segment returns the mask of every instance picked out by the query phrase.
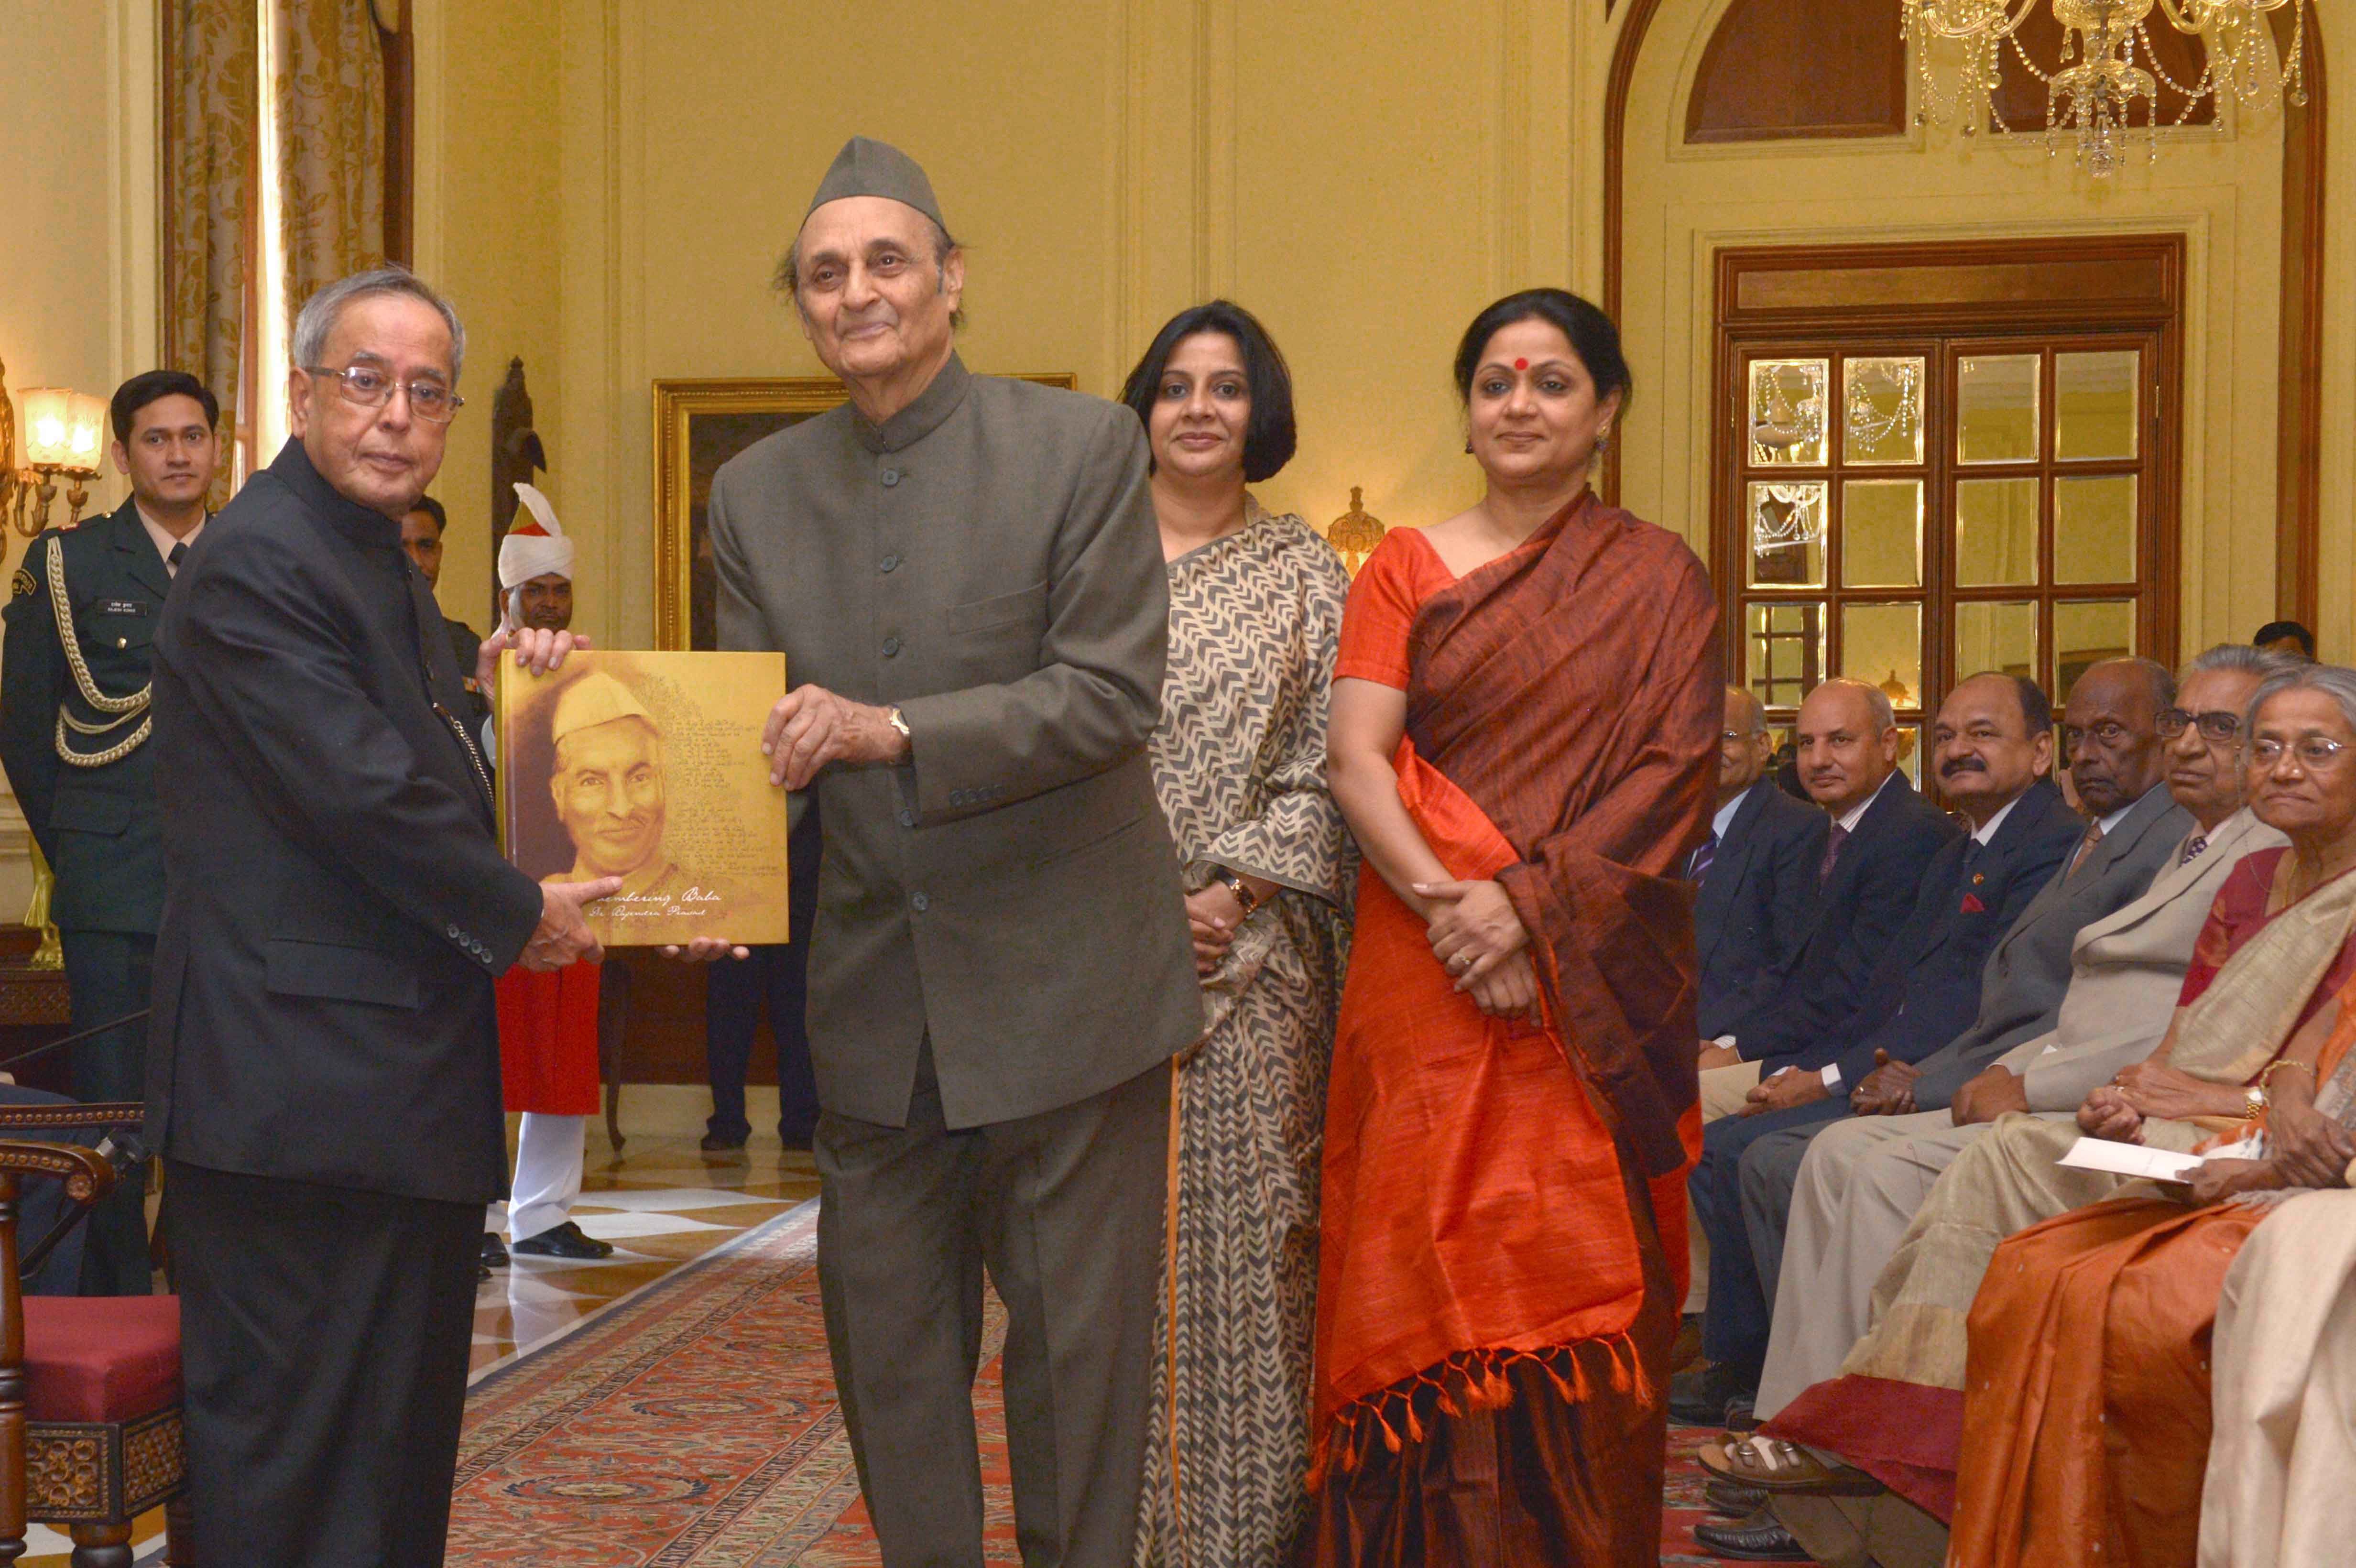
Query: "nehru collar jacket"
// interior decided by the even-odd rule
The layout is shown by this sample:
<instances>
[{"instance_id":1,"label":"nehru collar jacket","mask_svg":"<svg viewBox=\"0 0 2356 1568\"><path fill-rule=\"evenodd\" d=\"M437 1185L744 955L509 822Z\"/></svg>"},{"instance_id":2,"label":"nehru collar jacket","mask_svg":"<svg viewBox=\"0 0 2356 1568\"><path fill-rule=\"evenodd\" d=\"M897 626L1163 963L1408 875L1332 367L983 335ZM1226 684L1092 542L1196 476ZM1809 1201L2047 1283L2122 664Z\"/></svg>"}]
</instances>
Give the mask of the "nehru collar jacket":
<instances>
[{"instance_id":1,"label":"nehru collar jacket","mask_svg":"<svg viewBox=\"0 0 2356 1568\"><path fill-rule=\"evenodd\" d=\"M1145 746L1158 719L1167 638L1167 589L1141 424L1126 407L1060 389L969 373L955 357L912 404L879 425L847 404L755 443L716 475L708 512L723 648L784 651L790 682L903 710L913 735L911 762L899 767L830 768L812 787L824 847L809 972L809 1029L822 1104L833 1112L880 1125L903 1125L921 1051L929 1043L948 1125L968 1126L1043 1113L1115 1086L1190 1044L1203 1027L1174 851L1161 816Z\"/></svg>"}]
</instances>

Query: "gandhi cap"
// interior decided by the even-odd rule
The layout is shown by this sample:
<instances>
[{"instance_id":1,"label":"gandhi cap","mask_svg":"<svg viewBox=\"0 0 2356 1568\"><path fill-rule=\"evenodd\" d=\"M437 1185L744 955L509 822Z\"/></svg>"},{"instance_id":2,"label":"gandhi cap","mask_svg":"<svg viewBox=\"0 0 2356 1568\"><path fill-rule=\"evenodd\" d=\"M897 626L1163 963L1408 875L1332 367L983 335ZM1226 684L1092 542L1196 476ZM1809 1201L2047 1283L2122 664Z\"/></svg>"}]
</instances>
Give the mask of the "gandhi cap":
<instances>
[{"instance_id":1,"label":"gandhi cap","mask_svg":"<svg viewBox=\"0 0 2356 1568\"><path fill-rule=\"evenodd\" d=\"M626 685L602 671L591 671L571 683L557 698L552 722L552 741L556 742L573 731L627 718L636 718L659 730L651 714Z\"/></svg>"},{"instance_id":2,"label":"gandhi cap","mask_svg":"<svg viewBox=\"0 0 2356 1568\"><path fill-rule=\"evenodd\" d=\"M887 143L855 135L845 144L821 181L805 216L830 201L868 195L895 200L920 212L943 229L948 228L926 175L911 157Z\"/></svg>"}]
</instances>

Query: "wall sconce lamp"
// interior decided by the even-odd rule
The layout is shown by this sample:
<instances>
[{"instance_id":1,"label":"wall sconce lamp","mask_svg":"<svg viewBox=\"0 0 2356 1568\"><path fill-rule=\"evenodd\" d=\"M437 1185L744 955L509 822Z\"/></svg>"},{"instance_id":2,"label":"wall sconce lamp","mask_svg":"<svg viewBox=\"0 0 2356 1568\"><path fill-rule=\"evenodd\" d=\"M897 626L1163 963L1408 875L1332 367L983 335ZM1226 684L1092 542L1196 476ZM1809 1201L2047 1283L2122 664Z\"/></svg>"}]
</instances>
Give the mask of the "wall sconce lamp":
<instances>
[{"instance_id":1,"label":"wall sconce lamp","mask_svg":"<svg viewBox=\"0 0 2356 1568\"><path fill-rule=\"evenodd\" d=\"M0 365L0 518L24 537L34 538L48 526L59 475L68 478L69 528L75 526L90 497L84 482L98 475L109 413L103 400L60 388L31 388L22 393L23 426L21 443L5 387L5 365Z\"/></svg>"}]
</instances>

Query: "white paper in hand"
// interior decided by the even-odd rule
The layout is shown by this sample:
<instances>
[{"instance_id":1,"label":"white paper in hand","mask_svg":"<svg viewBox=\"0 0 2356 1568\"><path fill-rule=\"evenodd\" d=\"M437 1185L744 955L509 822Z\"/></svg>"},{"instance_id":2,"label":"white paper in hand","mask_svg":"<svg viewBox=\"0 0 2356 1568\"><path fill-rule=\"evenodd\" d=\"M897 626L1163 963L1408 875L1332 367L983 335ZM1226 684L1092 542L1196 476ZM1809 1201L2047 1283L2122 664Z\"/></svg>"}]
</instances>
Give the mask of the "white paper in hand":
<instances>
[{"instance_id":1,"label":"white paper in hand","mask_svg":"<svg viewBox=\"0 0 2356 1568\"><path fill-rule=\"evenodd\" d=\"M2134 1178L2173 1182L2186 1181L2190 1172L2205 1163L2204 1157L2082 1136L2059 1163L2066 1168L2101 1171Z\"/></svg>"}]
</instances>

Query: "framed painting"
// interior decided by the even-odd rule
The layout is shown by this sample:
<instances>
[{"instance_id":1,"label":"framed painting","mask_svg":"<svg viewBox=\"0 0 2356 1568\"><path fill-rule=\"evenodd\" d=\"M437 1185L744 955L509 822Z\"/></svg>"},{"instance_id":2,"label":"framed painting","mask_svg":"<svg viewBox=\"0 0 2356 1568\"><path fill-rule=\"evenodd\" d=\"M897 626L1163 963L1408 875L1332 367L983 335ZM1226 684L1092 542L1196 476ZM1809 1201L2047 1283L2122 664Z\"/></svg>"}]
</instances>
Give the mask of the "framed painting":
<instances>
[{"instance_id":1,"label":"framed painting","mask_svg":"<svg viewBox=\"0 0 2356 1568\"><path fill-rule=\"evenodd\" d=\"M820 377L792 379L672 379L653 381L657 558L656 648L669 650L716 650L716 587L706 522L712 482L720 465L762 438L845 402L848 393L839 379ZM1075 373L1033 373L1014 378L1073 390L1077 386Z\"/></svg>"}]
</instances>

